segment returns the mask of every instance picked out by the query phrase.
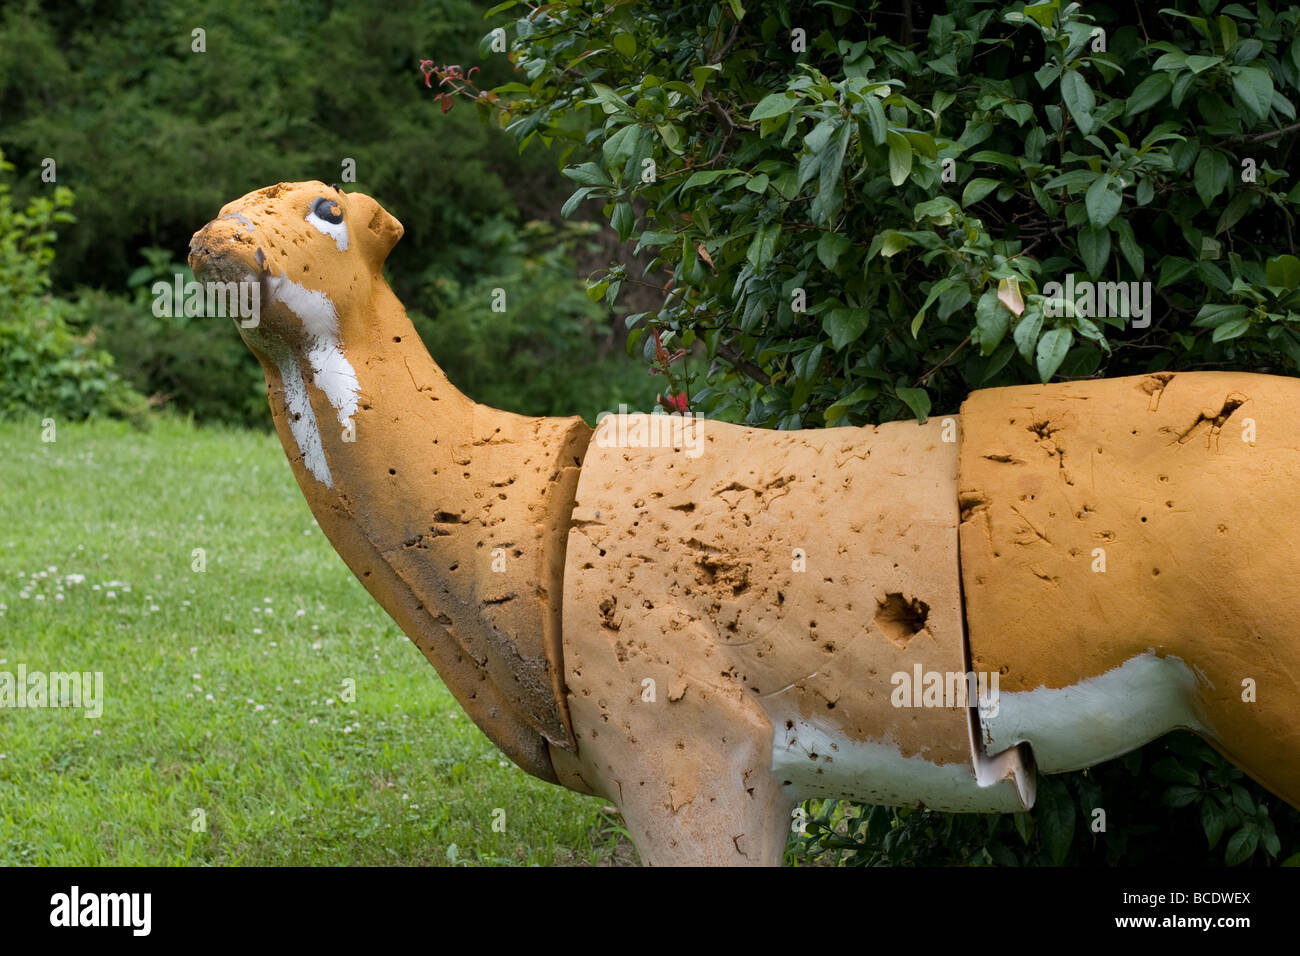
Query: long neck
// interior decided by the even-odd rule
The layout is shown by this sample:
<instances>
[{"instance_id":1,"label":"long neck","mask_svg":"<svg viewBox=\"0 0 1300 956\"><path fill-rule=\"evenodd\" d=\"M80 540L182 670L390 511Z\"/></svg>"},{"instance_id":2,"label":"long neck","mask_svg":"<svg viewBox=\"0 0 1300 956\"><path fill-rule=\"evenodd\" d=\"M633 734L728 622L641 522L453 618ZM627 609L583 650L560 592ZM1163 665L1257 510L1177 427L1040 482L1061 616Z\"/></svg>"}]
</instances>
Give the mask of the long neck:
<instances>
[{"instance_id":1,"label":"long neck","mask_svg":"<svg viewBox=\"0 0 1300 956\"><path fill-rule=\"evenodd\" d=\"M580 419L528 418L479 405L458 391L428 354L397 299L383 282L377 282L370 315L341 317L340 328L363 331L364 340L339 343L343 361L356 376L356 404L350 427L341 422L340 400L329 394L330 376L351 374L335 355L329 362L309 353L278 361L263 359L277 430L304 494L326 535L368 590L427 656L472 719L522 768L547 780L555 779L545 743L574 746L564 695L559 623L565 546L578 475L591 431ZM304 448L303 408L295 406L291 379L296 372L303 378L327 474Z\"/></svg>"}]
</instances>

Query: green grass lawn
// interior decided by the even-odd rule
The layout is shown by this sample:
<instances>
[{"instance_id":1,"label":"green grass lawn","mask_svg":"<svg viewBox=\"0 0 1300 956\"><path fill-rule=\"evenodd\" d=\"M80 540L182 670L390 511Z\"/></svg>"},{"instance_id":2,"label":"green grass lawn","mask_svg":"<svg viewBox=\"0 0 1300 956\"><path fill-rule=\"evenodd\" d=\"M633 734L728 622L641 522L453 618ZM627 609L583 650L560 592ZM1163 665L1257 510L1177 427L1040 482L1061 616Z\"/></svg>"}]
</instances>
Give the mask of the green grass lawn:
<instances>
[{"instance_id":1,"label":"green grass lawn","mask_svg":"<svg viewBox=\"0 0 1300 956\"><path fill-rule=\"evenodd\" d=\"M429 664L357 582L316 526L274 435L196 427L165 419L143 434L117 422L58 426L56 443L43 443L39 422L0 423L0 671L102 671L104 713L96 720L74 709L0 709L0 864L93 865L594 864L633 858L616 816L602 811L603 803L533 779L508 762L467 718ZM203 549L207 570L195 571L195 549Z\"/></svg>"}]
</instances>

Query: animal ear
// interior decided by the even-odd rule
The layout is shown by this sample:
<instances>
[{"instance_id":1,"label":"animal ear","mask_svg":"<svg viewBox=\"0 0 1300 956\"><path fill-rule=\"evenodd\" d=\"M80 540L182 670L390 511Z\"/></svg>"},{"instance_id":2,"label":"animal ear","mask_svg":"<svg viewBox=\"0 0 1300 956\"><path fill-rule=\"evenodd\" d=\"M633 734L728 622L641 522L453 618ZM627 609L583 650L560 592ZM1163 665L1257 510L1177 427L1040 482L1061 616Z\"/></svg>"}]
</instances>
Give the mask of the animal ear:
<instances>
[{"instance_id":1,"label":"animal ear","mask_svg":"<svg viewBox=\"0 0 1300 956\"><path fill-rule=\"evenodd\" d=\"M354 232L358 234L358 239L371 262L379 266L385 261L390 251L403 234L403 225L372 198L360 193L352 193L347 195Z\"/></svg>"}]
</instances>

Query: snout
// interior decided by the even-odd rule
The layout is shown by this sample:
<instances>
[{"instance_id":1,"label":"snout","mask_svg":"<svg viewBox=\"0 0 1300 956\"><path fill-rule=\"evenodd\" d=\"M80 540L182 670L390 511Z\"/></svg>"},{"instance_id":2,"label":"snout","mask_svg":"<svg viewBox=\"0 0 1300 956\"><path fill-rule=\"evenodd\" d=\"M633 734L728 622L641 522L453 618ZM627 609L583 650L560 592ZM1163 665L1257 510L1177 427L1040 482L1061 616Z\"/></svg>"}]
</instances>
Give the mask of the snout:
<instances>
[{"instance_id":1,"label":"snout","mask_svg":"<svg viewBox=\"0 0 1300 956\"><path fill-rule=\"evenodd\" d=\"M254 278L263 270L257 260L257 244L236 221L224 218L211 221L192 236L189 247L188 262L192 270L201 281L239 281Z\"/></svg>"}]
</instances>

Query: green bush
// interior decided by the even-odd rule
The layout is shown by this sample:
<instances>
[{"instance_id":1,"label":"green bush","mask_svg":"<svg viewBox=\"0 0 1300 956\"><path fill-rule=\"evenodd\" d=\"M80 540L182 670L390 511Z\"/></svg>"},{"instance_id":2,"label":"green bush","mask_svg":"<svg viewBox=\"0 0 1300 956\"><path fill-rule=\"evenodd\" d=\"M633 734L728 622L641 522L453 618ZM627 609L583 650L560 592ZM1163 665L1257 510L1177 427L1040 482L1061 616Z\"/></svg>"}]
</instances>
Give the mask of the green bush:
<instances>
[{"instance_id":1,"label":"green bush","mask_svg":"<svg viewBox=\"0 0 1300 956\"><path fill-rule=\"evenodd\" d=\"M411 310L412 320L426 345L456 386L477 401L523 414L568 416L579 412L591 422L601 410L616 411L620 401L640 410L652 405L655 389L649 375L627 362L610 328L608 308L593 302L576 277L575 248L589 242L595 228L592 224L564 224L563 228L533 220L520 231L509 221L499 221L478 242L497 241L490 268L475 269L463 283L449 275L436 275L422 291L419 302L431 312Z\"/></svg>"},{"instance_id":2,"label":"green bush","mask_svg":"<svg viewBox=\"0 0 1300 956\"><path fill-rule=\"evenodd\" d=\"M50 296L50 266L54 260L55 224L75 221L68 211L74 201L71 191L61 187L54 190L52 196L35 198L21 208L14 205L7 173L14 168L0 152L0 381L0 417L34 416L78 420L99 415L116 415L138 419L143 411L142 399L117 376L111 354L95 346L94 334L76 335L65 320L67 304Z\"/></svg>"},{"instance_id":3,"label":"green bush","mask_svg":"<svg viewBox=\"0 0 1300 956\"><path fill-rule=\"evenodd\" d=\"M92 334L115 358L120 373L135 389L150 396L150 404L191 415L198 421L270 428L264 377L230 320L188 316L159 316L154 313L152 287L157 280L171 285L177 275L183 283L194 281L187 264L173 261L171 250L151 248L141 251L146 261L128 277L129 296L93 289L79 290L69 309L69 321Z\"/></svg>"},{"instance_id":4,"label":"green bush","mask_svg":"<svg viewBox=\"0 0 1300 956\"><path fill-rule=\"evenodd\" d=\"M591 278L590 287L613 303L629 282L668 288L659 310L629 316L631 343L650 366L684 346L693 404L715 417L780 428L863 424L956 409L972 388L1172 369L1227 368L1295 375L1300 360L1300 264L1292 237L1300 190L1291 173L1300 85L1300 7L1185 0L1125 5L919 0L907 6L775 0L747 9L743 0L608 3L579 0L520 11L509 35L518 77L478 103L521 140L561 144L573 157L565 173L578 186L565 211L595 198L621 237L654 251L649 280L617 262ZM1120 761L1043 782L1042 799L1031 814L987 818L814 804L804 852L849 851L856 862L1079 862L1172 860L1268 863L1293 855L1300 844L1300 816L1201 745L1170 737ZM1150 283L1149 309L1101 317L1061 292L1070 273L1083 280ZM1077 821L1094 806L1112 808L1111 829L1101 836Z\"/></svg>"}]
</instances>

